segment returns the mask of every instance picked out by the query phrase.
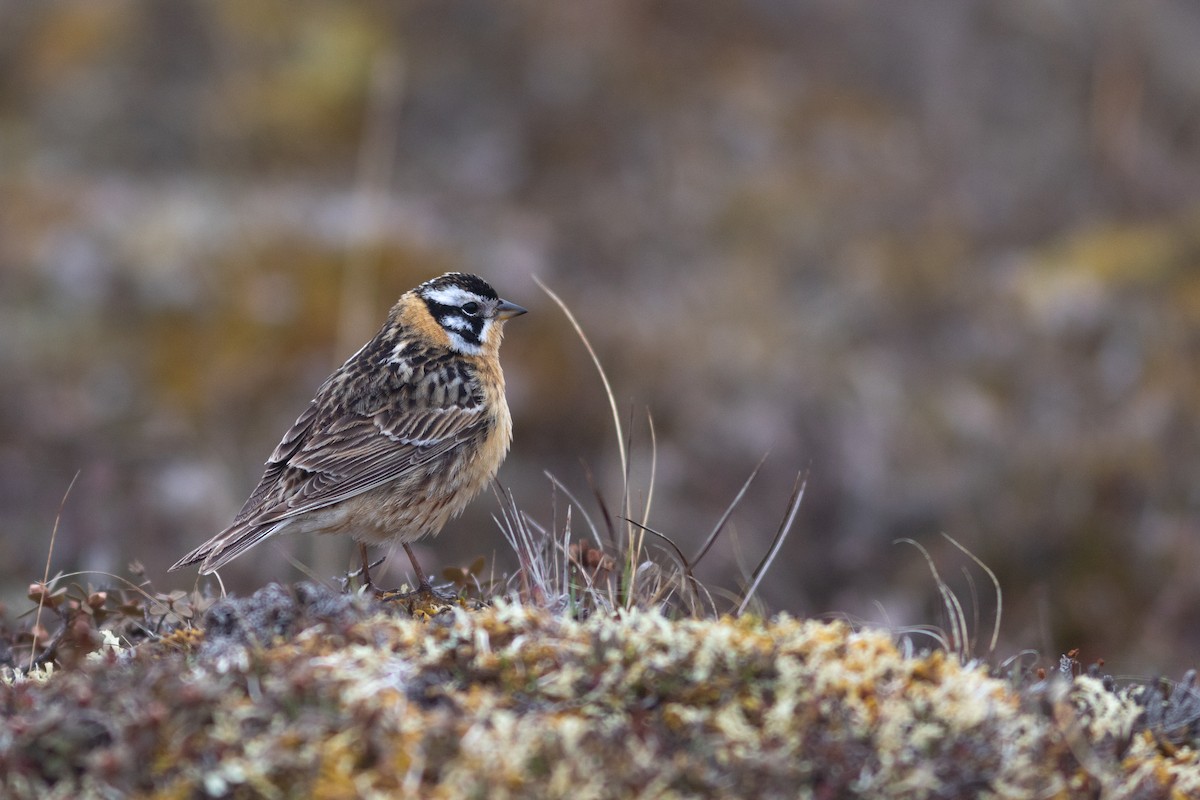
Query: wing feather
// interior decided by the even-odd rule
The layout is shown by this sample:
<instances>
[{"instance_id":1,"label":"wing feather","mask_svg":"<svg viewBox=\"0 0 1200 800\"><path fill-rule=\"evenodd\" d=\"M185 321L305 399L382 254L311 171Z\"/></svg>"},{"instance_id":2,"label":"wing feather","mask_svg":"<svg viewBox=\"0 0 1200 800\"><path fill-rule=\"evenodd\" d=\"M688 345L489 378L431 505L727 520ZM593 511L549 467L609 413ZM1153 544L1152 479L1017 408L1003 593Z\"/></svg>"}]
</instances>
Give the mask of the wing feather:
<instances>
[{"instance_id":1,"label":"wing feather","mask_svg":"<svg viewBox=\"0 0 1200 800\"><path fill-rule=\"evenodd\" d=\"M201 572L211 572L257 543L281 530L289 520L387 485L480 435L490 423L476 375L459 367L449 373L433 359L419 375L408 374L405 381L380 387L378 364L353 369L355 360L371 356L366 346L320 387L315 398L282 438L268 460L261 480L230 526L177 562L171 569L203 561Z\"/></svg>"},{"instance_id":2,"label":"wing feather","mask_svg":"<svg viewBox=\"0 0 1200 800\"><path fill-rule=\"evenodd\" d=\"M476 435L487 423L480 407L472 409L448 409L436 415L441 421L436 427L425 427L399 432L383 428L377 419L365 419L334 434L318 433L290 459L280 478L289 483L291 491L270 507L258 509L254 520L263 524L275 522L338 503L401 478L412 470L440 457Z\"/></svg>"}]
</instances>

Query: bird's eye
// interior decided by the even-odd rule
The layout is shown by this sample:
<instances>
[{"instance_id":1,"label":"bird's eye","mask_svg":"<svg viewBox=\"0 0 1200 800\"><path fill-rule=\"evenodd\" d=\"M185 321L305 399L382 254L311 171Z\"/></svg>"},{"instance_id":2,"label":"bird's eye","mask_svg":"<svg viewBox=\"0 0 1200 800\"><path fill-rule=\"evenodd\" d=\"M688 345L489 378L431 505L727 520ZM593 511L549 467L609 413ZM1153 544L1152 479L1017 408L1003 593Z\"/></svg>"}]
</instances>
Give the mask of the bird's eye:
<instances>
[{"instance_id":1,"label":"bird's eye","mask_svg":"<svg viewBox=\"0 0 1200 800\"><path fill-rule=\"evenodd\" d=\"M461 306L463 312L470 316L475 316L480 311L480 304L474 301L469 301Z\"/></svg>"}]
</instances>

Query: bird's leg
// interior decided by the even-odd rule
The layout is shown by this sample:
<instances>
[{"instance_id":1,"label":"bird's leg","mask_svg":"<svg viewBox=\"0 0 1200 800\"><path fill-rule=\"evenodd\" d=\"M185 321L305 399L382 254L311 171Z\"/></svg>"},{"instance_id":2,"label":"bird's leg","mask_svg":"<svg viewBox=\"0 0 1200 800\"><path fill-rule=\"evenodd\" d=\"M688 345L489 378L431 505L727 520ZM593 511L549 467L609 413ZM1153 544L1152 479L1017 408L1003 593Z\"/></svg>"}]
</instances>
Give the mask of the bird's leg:
<instances>
[{"instance_id":1,"label":"bird's leg","mask_svg":"<svg viewBox=\"0 0 1200 800\"><path fill-rule=\"evenodd\" d=\"M455 604L459 599L457 593L451 594L446 594L434 589L428 577L420 566L414 553L407 543L401 543L408 555L413 567L417 584L416 588L405 596L412 599L418 599L427 604Z\"/></svg>"},{"instance_id":2,"label":"bird's leg","mask_svg":"<svg viewBox=\"0 0 1200 800\"><path fill-rule=\"evenodd\" d=\"M360 542L359 547L362 564L362 574L364 585L369 588L373 588L373 583L370 576L369 569L369 557L367 547L365 543Z\"/></svg>"},{"instance_id":3,"label":"bird's leg","mask_svg":"<svg viewBox=\"0 0 1200 800\"><path fill-rule=\"evenodd\" d=\"M414 553L408 543L401 543L404 549L411 561L417 581L416 591L428 590L431 589L431 585L427 577L421 567Z\"/></svg>"},{"instance_id":4,"label":"bird's leg","mask_svg":"<svg viewBox=\"0 0 1200 800\"><path fill-rule=\"evenodd\" d=\"M408 592L403 592L388 590L375 590L375 595L378 599L389 602L399 602L405 605L412 614L416 609L427 614L433 609L458 603L459 599L458 594L444 594L434 589L428 577L420 565L413 551L407 543L401 544L408 555L415 573L416 587Z\"/></svg>"}]
</instances>

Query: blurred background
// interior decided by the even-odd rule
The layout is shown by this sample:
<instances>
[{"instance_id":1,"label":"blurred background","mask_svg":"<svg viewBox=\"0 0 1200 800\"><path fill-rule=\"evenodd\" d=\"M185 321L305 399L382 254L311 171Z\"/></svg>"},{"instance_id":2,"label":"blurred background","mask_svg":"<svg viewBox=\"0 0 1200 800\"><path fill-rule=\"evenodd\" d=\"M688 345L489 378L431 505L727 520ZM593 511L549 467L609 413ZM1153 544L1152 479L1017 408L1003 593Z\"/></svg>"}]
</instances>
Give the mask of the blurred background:
<instances>
[{"instance_id":1,"label":"blurred background","mask_svg":"<svg viewBox=\"0 0 1200 800\"><path fill-rule=\"evenodd\" d=\"M808 490L792 533L759 594L769 609L904 625L939 622L941 603L925 560L899 537L920 541L967 605L976 589L984 649L994 604L987 578L939 535L951 534L998 573L1005 595L1000 658L1031 647L1049 664L1069 648L1119 674L1175 673L1200 661L1200 384L1200 7L1191 1L985 0L891 4L839 0L345 3L317 2L6 2L0 6L0 590L15 605L42 571L61 504L52 569L118 572L139 558L158 589L193 587L195 573L165 573L172 561L226 525L260 476L262 463L323 378L373 334L400 292L449 268L477 272L532 313L509 324L503 354L517 439L500 477L531 515L547 524L566 507L543 472L553 472L596 516L587 473L616 507L623 483L607 401L581 342L531 277L537 275L570 304L606 364L631 441L634 487L647 485L652 414L658 444L652 525L693 554L763 454L771 454L724 536L698 570L710 585L736 591L770 544L799 470L808 469ZM293 540L262 546L221 572L232 591L302 578L285 553L332 575L351 564L351 544ZM432 571L486 557L502 572L515 564L491 519L498 503L487 495L418 553ZM389 567L397 583L408 569L402 554Z\"/></svg>"}]
</instances>

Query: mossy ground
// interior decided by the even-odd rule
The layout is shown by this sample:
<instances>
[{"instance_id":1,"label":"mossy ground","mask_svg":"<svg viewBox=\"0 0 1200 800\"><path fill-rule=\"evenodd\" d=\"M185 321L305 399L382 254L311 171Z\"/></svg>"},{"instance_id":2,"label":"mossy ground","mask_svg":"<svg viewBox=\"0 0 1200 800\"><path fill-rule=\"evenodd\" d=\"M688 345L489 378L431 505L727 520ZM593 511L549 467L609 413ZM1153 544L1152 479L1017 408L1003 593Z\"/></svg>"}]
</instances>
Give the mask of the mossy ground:
<instances>
[{"instance_id":1,"label":"mossy ground","mask_svg":"<svg viewBox=\"0 0 1200 800\"><path fill-rule=\"evenodd\" d=\"M217 601L195 629L183 628L128 649L111 645L42 681L17 676L0 690L6 722L0 733L0 788L4 797L569 797L573 798L733 796L756 797L1187 797L1200 795L1200 768L1192 727L1168 737L1161 704L1086 676L1020 680L995 678L983 664L963 665L943 651L906 656L889 633L785 616L673 620L654 610L594 615L582 621L509 601L415 618L365 598L302 583L288 590L275 584L248 598Z\"/></svg>"}]
</instances>

